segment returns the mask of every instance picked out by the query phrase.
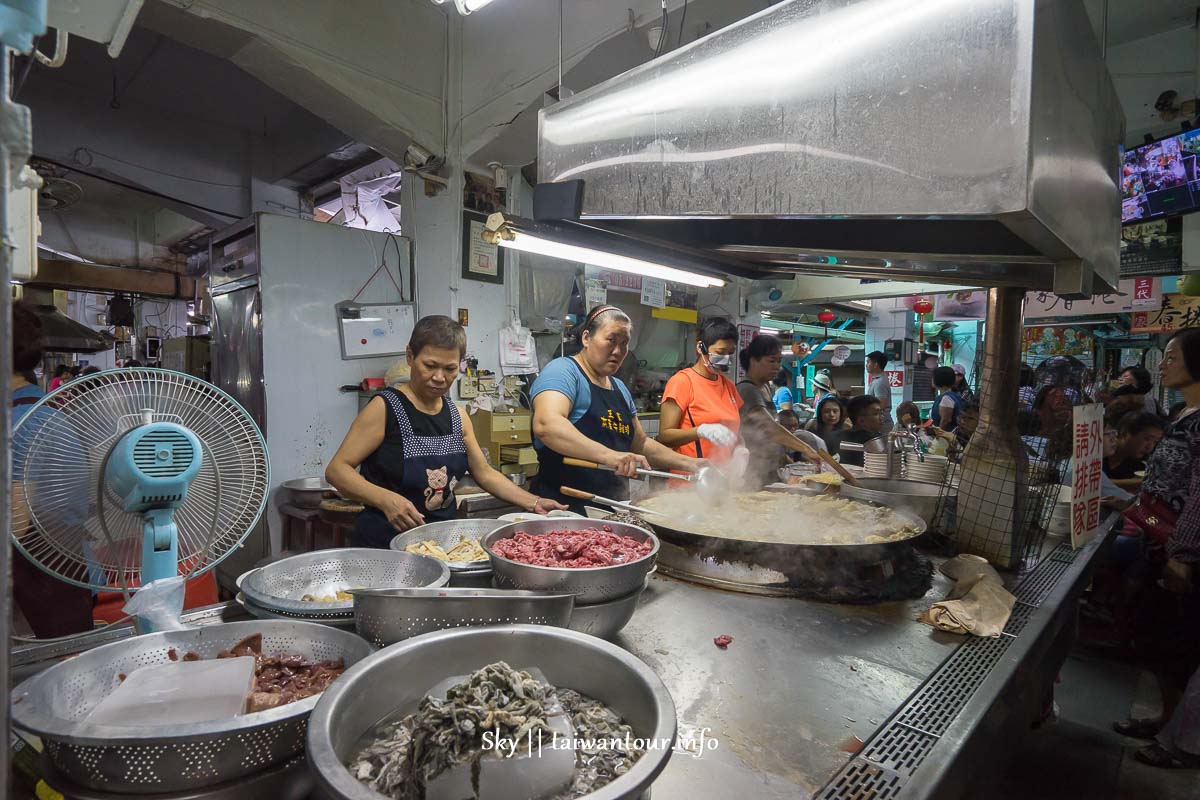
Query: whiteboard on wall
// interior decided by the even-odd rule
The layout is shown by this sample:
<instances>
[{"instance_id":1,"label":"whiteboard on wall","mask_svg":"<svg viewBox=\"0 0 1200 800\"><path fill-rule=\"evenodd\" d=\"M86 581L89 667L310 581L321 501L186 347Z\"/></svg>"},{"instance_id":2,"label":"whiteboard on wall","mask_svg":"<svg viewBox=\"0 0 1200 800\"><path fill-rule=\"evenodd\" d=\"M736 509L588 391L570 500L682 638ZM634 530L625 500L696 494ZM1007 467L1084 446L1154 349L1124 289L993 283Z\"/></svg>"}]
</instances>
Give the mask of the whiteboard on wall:
<instances>
[{"instance_id":1,"label":"whiteboard on wall","mask_svg":"<svg viewBox=\"0 0 1200 800\"><path fill-rule=\"evenodd\" d=\"M335 306L339 330L343 360L404 354L415 325L415 304L409 303L375 304L340 303Z\"/></svg>"}]
</instances>

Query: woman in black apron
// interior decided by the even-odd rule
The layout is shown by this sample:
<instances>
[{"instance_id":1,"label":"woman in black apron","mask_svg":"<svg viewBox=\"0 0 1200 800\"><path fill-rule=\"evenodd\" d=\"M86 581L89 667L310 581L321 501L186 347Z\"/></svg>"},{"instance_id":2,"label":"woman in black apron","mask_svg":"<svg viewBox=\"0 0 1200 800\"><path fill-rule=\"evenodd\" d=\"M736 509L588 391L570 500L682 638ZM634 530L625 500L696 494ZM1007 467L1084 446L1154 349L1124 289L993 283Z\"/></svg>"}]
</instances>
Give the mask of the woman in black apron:
<instances>
[{"instance_id":1,"label":"woman in black apron","mask_svg":"<svg viewBox=\"0 0 1200 800\"><path fill-rule=\"evenodd\" d=\"M363 502L366 507L358 517L352 539L353 546L387 548L397 533L423 524L457 518L455 486L468 472L478 485L493 496L532 512L542 513L566 507L551 500L539 498L517 487L488 463L475 438L472 426L465 423L457 406L447 398L466 348L465 330L456 322L445 315L422 318L415 327L406 352L411 380L399 389L388 388L372 399L360 413L326 471L326 478L342 495Z\"/></svg>"},{"instance_id":2,"label":"woman in black apron","mask_svg":"<svg viewBox=\"0 0 1200 800\"><path fill-rule=\"evenodd\" d=\"M632 324L627 314L612 306L597 306L587 316L579 328L580 353L556 359L546 366L532 386L533 410L533 432L540 466L533 487L542 495L567 505L572 511L583 513L584 501L562 494L564 486L622 501L628 497L627 478L636 476L636 468L672 469L693 472L707 462L682 455L647 437L638 421L630 392L615 375L628 352ZM564 464L565 456L613 467L616 473Z\"/></svg>"}]
</instances>

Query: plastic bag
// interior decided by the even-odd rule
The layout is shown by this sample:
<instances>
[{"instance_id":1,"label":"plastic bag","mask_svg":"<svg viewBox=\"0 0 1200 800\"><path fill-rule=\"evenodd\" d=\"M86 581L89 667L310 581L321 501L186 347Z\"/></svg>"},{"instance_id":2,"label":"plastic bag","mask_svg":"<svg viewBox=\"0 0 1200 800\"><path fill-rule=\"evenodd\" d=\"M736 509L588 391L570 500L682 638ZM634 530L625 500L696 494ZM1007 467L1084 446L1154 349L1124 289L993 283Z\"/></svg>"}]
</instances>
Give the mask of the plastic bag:
<instances>
[{"instance_id":1,"label":"plastic bag","mask_svg":"<svg viewBox=\"0 0 1200 800\"><path fill-rule=\"evenodd\" d=\"M127 614L137 617L139 629L145 632L188 629L180 620L183 608L185 593L185 579L182 575L153 581L140 588L126 604L123 609Z\"/></svg>"},{"instance_id":2,"label":"plastic bag","mask_svg":"<svg viewBox=\"0 0 1200 800\"><path fill-rule=\"evenodd\" d=\"M500 364L502 372L506 375L524 375L538 372L537 356L533 337L529 329L522 326L515 318L510 324L500 329L499 334Z\"/></svg>"}]
</instances>

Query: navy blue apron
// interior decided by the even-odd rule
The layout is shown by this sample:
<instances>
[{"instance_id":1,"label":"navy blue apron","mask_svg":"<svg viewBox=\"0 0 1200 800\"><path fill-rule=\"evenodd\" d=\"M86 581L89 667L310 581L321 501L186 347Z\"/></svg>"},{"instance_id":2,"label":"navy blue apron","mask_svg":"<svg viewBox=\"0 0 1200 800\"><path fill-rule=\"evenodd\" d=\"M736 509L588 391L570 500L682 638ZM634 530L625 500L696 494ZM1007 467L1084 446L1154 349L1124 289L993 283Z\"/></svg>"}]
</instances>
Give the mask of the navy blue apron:
<instances>
[{"instance_id":1,"label":"navy blue apron","mask_svg":"<svg viewBox=\"0 0 1200 800\"><path fill-rule=\"evenodd\" d=\"M389 389L381 393L390 409L384 443L362 463L363 478L407 498L425 518L426 523L457 518L457 500L453 488L469 469L460 412L450 399L443 399L443 409L434 415L425 414L413 406L410 400L397 390ZM399 534L381 510L368 506L358 515L351 543L357 547L388 548L392 539ZM423 416L420 434L414 429L411 414Z\"/></svg>"},{"instance_id":2,"label":"navy blue apron","mask_svg":"<svg viewBox=\"0 0 1200 800\"><path fill-rule=\"evenodd\" d=\"M628 480L609 471L564 465L562 455L545 445L538 450L539 470L534 482L535 494L566 504L576 513L584 513L585 502L562 494L559 487L566 486L617 500L628 499ZM616 386L614 378L613 388L606 389L592 383L576 360L571 357L570 362L578 369L590 388L590 404L585 414L573 424L586 437L614 451L627 452L632 451L634 412L624 395Z\"/></svg>"}]
</instances>

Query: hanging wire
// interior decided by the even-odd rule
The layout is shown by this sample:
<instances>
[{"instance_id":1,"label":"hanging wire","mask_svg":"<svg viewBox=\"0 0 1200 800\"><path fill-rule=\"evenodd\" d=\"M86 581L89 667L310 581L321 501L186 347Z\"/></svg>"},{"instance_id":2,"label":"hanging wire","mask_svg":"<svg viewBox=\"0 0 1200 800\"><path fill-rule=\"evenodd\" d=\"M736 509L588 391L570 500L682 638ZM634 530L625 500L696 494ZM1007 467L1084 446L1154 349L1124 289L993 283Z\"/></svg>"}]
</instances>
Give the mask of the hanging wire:
<instances>
[{"instance_id":1,"label":"hanging wire","mask_svg":"<svg viewBox=\"0 0 1200 800\"><path fill-rule=\"evenodd\" d=\"M659 38L655 49L654 58L658 58L661 53L665 42L669 37L668 28L668 19L667 0L661 0L662 15L661 20L661 28Z\"/></svg>"}]
</instances>

